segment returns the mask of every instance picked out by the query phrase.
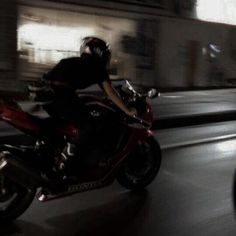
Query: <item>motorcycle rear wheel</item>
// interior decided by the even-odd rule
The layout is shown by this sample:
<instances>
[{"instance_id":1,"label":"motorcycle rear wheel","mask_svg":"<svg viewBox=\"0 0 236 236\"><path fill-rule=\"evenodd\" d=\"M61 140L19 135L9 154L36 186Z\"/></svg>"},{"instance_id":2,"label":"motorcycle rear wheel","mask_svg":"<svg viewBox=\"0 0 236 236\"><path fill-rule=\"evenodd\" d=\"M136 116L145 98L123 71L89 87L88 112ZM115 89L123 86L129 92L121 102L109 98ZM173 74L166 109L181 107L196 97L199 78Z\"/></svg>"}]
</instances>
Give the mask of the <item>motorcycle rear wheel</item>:
<instances>
[{"instance_id":1,"label":"motorcycle rear wheel","mask_svg":"<svg viewBox=\"0 0 236 236\"><path fill-rule=\"evenodd\" d=\"M161 151L160 147L158 143L155 139L151 137L141 143L138 143L137 147L131 152L123 164L120 169L117 177L117 181L124 187L128 189L134 190L143 189L152 182L158 173L161 163Z\"/></svg>"},{"instance_id":2,"label":"motorcycle rear wheel","mask_svg":"<svg viewBox=\"0 0 236 236\"><path fill-rule=\"evenodd\" d=\"M15 219L25 212L25 211L29 206L32 202L36 193L36 189L27 189L21 186L20 186L6 177L2 175L0 175L0 222L5 221L11 221Z\"/></svg>"}]
</instances>

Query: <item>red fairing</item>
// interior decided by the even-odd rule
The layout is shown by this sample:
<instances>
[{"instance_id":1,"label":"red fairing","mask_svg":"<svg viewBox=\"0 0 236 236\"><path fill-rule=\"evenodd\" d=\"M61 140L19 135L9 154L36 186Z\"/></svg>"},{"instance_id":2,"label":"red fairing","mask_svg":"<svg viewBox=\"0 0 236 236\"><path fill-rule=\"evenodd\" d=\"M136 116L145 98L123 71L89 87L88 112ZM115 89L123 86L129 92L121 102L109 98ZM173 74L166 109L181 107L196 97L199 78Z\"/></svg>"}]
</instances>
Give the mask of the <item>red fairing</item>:
<instances>
[{"instance_id":1,"label":"red fairing","mask_svg":"<svg viewBox=\"0 0 236 236\"><path fill-rule=\"evenodd\" d=\"M4 105L3 101L0 100L0 116L1 118L1 113L2 115L4 109Z\"/></svg>"},{"instance_id":2,"label":"red fairing","mask_svg":"<svg viewBox=\"0 0 236 236\"><path fill-rule=\"evenodd\" d=\"M6 104L2 101L0 103L0 118L18 129L27 133L35 133L35 134L40 132L40 128L36 125L33 122L30 118L28 114L23 111L19 108Z\"/></svg>"},{"instance_id":3,"label":"red fairing","mask_svg":"<svg viewBox=\"0 0 236 236\"><path fill-rule=\"evenodd\" d=\"M74 138L78 138L80 133L78 128L75 126L77 125L75 125L71 123L71 124L66 125L62 127L57 128L57 132L64 135L67 135Z\"/></svg>"}]
</instances>

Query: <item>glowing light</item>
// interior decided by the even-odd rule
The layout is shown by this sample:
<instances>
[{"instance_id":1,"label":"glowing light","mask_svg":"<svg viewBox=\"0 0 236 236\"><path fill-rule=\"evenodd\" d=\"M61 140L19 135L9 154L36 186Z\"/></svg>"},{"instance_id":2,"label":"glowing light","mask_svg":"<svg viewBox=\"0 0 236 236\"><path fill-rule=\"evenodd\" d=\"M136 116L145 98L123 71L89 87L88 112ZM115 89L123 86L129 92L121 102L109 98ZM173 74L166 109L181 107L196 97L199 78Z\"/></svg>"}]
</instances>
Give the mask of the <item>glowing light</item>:
<instances>
[{"instance_id":1,"label":"glowing light","mask_svg":"<svg viewBox=\"0 0 236 236\"><path fill-rule=\"evenodd\" d=\"M18 51L25 50L29 51L28 60L35 63L54 63L65 57L78 56L81 42L82 38L86 36L95 34L94 28L84 27L65 27L52 25L48 25L36 23L29 23L23 25L19 27L18 34Z\"/></svg>"},{"instance_id":2,"label":"glowing light","mask_svg":"<svg viewBox=\"0 0 236 236\"><path fill-rule=\"evenodd\" d=\"M54 26L39 24L28 24L22 25L19 29L18 34L20 39L32 45L32 47L36 48L52 50L69 50L73 51L74 50L78 50L79 44L80 46L80 41L83 37L94 34L94 30L92 28L80 27L75 28L63 27Z\"/></svg>"},{"instance_id":3,"label":"glowing light","mask_svg":"<svg viewBox=\"0 0 236 236\"><path fill-rule=\"evenodd\" d=\"M236 151L236 140L232 140L228 141L220 143L217 144L217 149L220 151L227 152L231 152Z\"/></svg>"},{"instance_id":4,"label":"glowing light","mask_svg":"<svg viewBox=\"0 0 236 236\"><path fill-rule=\"evenodd\" d=\"M235 15L236 9L236 1L234 0L198 0L196 9L197 15L198 18L203 20L208 21L223 23L236 25L236 13Z\"/></svg>"}]
</instances>

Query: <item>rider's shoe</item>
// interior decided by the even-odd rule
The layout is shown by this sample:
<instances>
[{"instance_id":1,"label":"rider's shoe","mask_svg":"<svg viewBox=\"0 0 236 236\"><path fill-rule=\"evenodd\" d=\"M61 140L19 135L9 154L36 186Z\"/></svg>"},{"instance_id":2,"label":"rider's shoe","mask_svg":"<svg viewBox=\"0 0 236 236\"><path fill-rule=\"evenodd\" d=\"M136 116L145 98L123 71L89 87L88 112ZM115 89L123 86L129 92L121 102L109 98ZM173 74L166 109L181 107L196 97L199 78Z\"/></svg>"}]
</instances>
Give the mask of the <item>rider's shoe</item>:
<instances>
[{"instance_id":1,"label":"rider's shoe","mask_svg":"<svg viewBox=\"0 0 236 236\"><path fill-rule=\"evenodd\" d=\"M64 148L61 154L61 159L65 162L66 162L71 158L75 157L75 156L77 152L77 148L75 144L71 143L68 142Z\"/></svg>"},{"instance_id":2,"label":"rider's shoe","mask_svg":"<svg viewBox=\"0 0 236 236\"><path fill-rule=\"evenodd\" d=\"M75 157L77 153L77 149L76 145L68 142L61 153L56 165L58 170L60 171L64 171L66 168L66 166L67 162L68 162Z\"/></svg>"}]
</instances>

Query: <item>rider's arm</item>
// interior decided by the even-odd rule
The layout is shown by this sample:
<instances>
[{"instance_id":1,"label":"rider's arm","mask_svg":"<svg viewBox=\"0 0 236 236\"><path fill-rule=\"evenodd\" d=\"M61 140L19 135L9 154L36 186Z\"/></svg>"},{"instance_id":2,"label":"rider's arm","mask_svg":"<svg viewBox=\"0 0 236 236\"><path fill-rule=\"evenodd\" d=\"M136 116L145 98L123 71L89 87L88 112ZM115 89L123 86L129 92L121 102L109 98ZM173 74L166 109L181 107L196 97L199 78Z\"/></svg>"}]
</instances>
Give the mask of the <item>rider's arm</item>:
<instances>
[{"instance_id":1,"label":"rider's arm","mask_svg":"<svg viewBox=\"0 0 236 236\"><path fill-rule=\"evenodd\" d=\"M137 114L136 110L131 108L131 109L128 108L119 96L115 89L112 86L109 81L106 80L102 82L102 86L105 92L108 97L109 98L110 98L112 102L116 105L129 116L133 116L137 115Z\"/></svg>"}]
</instances>

